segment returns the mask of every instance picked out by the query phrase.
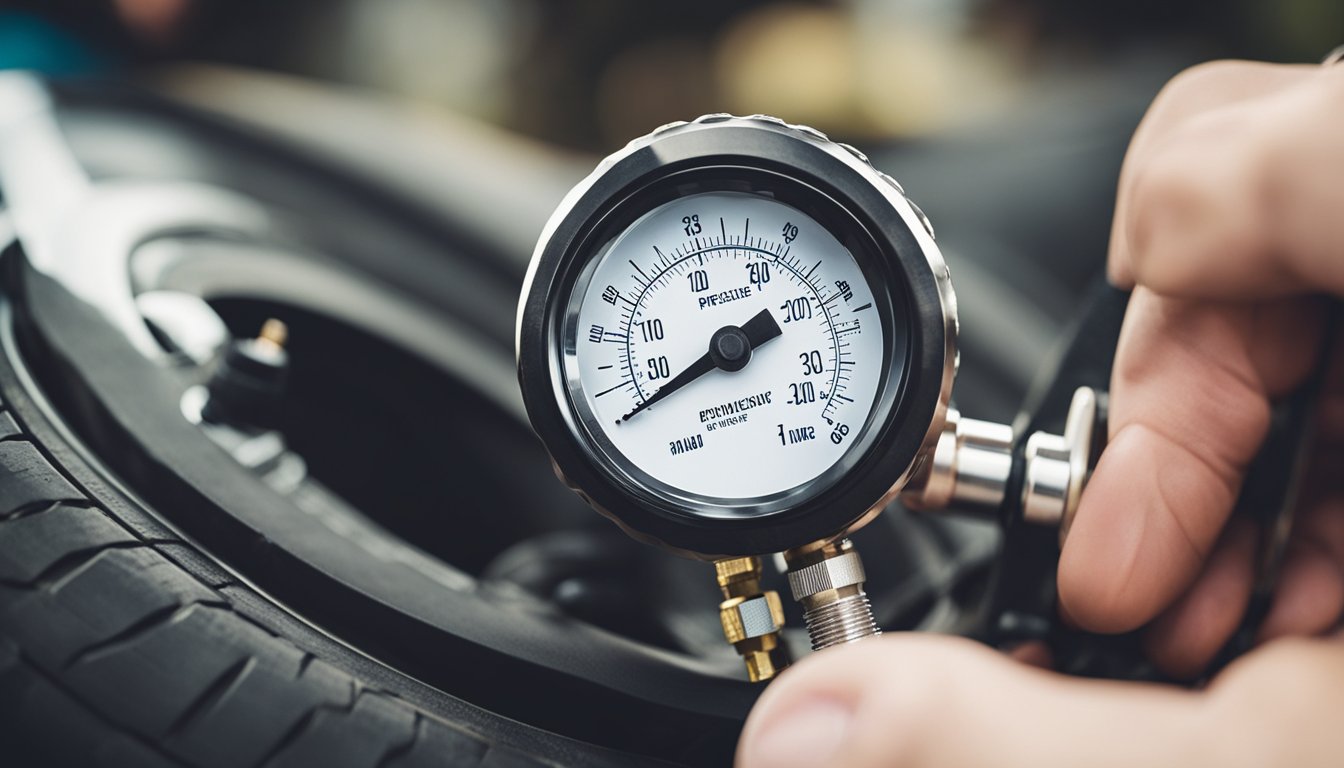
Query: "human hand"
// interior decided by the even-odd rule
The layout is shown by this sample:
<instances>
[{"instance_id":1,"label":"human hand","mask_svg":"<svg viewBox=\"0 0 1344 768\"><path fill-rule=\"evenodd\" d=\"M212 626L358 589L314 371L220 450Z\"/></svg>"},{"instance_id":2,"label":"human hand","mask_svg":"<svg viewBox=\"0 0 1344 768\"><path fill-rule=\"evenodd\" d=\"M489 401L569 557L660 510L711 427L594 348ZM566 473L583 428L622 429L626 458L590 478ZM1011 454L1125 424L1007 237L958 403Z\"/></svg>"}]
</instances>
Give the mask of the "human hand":
<instances>
[{"instance_id":1,"label":"human hand","mask_svg":"<svg viewBox=\"0 0 1344 768\"><path fill-rule=\"evenodd\" d=\"M970 640L906 633L867 640L821 652L784 672L764 693L746 724L738 749L738 768L1111 768L1187 768L1194 766L1294 767L1337 766L1344 752L1344 731L1337 722L1344 707L1344 642L1337 640L1280 639L1231 663L1204 692L1159 685L1072 678L1023 664Z\"/></svg>"},{"instance_id":2,"label":"human hand","mask_svg":"<svg viewBox=\"0 0 1344 768\"><path fill-rule=\"evenodd\" d=\"M1256 532L1241 519L1226 527L1246 469L1269 430L1270 402L1296 389L1319 364L1326 307L1316 294L1344 295L1344 77L1344 67L1281 66L1223 61L1186 71L1155 100L1132 142L1120 180L1110 258L1111 282L1135 289L1121 336L1111 386L1110 439L1084 495L1059 563L1061 611L1080 627L1101 632L1129 631L1145 625L1146 647L1156 663L1172 676L1195 677L1234 633L1246 609L1255 574ZM1344 599L1344 483L1328 467L1338 466L1337 442L1344 430L1344 382L1337 367L1323 387L1316 463L1260 639L1323 632L1338 623Z\"/></svg>"},{"instance_id":3,"label":"human hand","mask_svg":"<svg viewBox=\"0 0 1344 768\"><path fill-rule=\"evenodd\" d=\"M1235 630L1246 609L1254 575L1255 532L1239 522L1227 525L1246 468L1268 431L1271 400L1297 388L1317 365L1326 314L1318 294L1344 294L1344 70L1226 62L1198 67L1175 79L1159 96L1134 137L1122 172L1109 262L1112 282L1135 288L1120 341L1111 390L1110 441L1088 486L1060 559L1060 608L1071 622L1101 633L1145 628L1146 645L1155 662L1173 676L1195 677ZM1279 640L1236 661L1204 693L1128 683L1074 680L1026 667L963 640L906 636L867 641L808 659L773 683L751 715L739 746L740 766L1026 766L1338 764L1344 746L1336 715L1344 705L1344 645L1335 640ZM1337 625L1344 602L1344 500L1339 473L1315 472L1260 639L1324 632ZM1336 369L1327 379L1321 402L1319 464L1339 466L1333 442L1344 432L1344 376Z\"/></svg>"}]
</instances>

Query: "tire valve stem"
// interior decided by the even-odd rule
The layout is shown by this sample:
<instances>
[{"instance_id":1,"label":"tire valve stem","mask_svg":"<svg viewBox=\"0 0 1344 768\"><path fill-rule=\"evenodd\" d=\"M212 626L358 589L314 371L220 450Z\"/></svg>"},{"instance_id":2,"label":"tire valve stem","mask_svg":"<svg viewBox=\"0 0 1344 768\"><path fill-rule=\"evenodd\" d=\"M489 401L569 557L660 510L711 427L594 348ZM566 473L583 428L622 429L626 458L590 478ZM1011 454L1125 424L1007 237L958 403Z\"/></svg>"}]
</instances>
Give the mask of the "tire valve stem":
<instances>
[{"instance_id":1,"label":"tire valve stem","mask_svg":"<svg viewBox=\"0 0 1344 768\"><path fill-rule=\"evenodd\" d=\"M749 677L752 682L766 681L776 676L789 662L786 648L781 644L779 634L784 624L783 606L776 590L761 590L762 566L757 556L717 560L715 564L717 582L725 598L719 609L722 628L726 639L744 659Z\"/></svg>"},{"instance_id":2,"label":"tire valve stem","mask_svg":"<svg viewBox=\"0 0 1344 768\"><path fill-rule=\"evenodd\" d=\"M263 324L255 341L266 346L275 351L279 351L284 348L288 338L288 326L281 320L274 318L269 318Z\"/></svg>"},{"instance_id":3,"label":"tire valve stem","mask_svg":"<svg viewBox=\"0 0 1344 768\"><path fill-rule=\"evenodd\" d=\"M864 589L865 573L861 559L847 538L818 547L784 553L789 565L788 577L793 598L803 606L806 625L814 651L867 638L881 634Z\"/></svg>"},{"instance_id":4,"label":"tire valve stem","mask_svg":"<svg viewBox=\"0 0 1344 768\"><path fill-rule=\"evenodd\" d=\"M289 367L289 356L285 346L288 340L288 326L280 320L272 318L265 321L256 338L234 341L227 347L206 384L209 396L201 410L201 418L207 422L256 431L275 429L279 425Z\"/></svg>"}]
</instances>

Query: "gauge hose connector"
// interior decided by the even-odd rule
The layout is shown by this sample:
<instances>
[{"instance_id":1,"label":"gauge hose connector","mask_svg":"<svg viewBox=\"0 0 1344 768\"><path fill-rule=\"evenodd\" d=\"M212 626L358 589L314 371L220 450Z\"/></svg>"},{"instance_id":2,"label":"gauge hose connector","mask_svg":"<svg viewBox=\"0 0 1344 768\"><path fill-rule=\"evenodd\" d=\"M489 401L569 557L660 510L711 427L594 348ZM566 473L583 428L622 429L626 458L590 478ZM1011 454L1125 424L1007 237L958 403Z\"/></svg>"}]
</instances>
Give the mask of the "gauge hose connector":
<instances>
[{"instance_id":1,"label":"gauge hose connector","mask_svg":"<svg viewBox=\"0 0 1344 768\"><path fill-rule=\"evenodd\" d=\"M788 578L794 600L802 604L813 651L882 634L864 589L865 573L861 559L847 538L811 550L785 553L790 566Z\"/></svg>"},{"instance_id":2,"label":"gauge hose connector","mask_svg":"<svg viewBox=\"0 0 1344 768\"><path fill-rule=\"evenodd\" d=\"M919 482L902 493L901 499L908 508L927 511L952 510L969 515L992 518L999 515L1009 486L1015 440L1011 426L965 418L950 408L942 434ZM1062 435L1039 431L1028 435L1023 449L1021 495L1017 501L1022 521L1035 525L1059 527L1061 544L1067 535L1107 433L1106 424L1107 399L1104 393L1082 386L1074 392Z\"/></svg>"},{"instance_id":3,"label":"gauge hose connector","mask_svg":"<svg viewBox=\"0 0 1344 768\"><path fill-rule=\"evenodd\" d=\"M788 665L789 661L786 648L781 644L779 634L784 624L783 608L777 591L761 589L762 568L759 558L754 556L719 560L715 562L717 582L725 598L719 609L722 628L726 639L744 659L751 682L762 682L772 678Z\"/></svg>"}]
</instances>

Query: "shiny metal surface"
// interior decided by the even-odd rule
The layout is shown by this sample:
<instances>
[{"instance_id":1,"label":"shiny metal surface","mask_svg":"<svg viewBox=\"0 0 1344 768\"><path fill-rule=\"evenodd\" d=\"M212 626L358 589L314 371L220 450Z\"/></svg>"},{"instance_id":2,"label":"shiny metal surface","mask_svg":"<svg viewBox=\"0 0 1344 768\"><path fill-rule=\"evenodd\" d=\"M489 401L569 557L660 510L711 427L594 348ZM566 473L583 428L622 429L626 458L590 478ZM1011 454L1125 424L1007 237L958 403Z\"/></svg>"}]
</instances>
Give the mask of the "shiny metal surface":
<instances>
[{"instance_id":1,"label":"shiny metal surface","mask_svg":"<svg viewBox=\"0 0 1344 768\"><path fill-rule=\"evenodd\" d=\"M754 682L769 680L789 664L789 660L779 634L785 623L783 608L777 591L761 589L762 567L759 557L742 557L722 559L714 562L716 580L725 600L719 605L719 615L724 637L742 657L750 680Z\"/></svg>"},{"instance_id":2,"label":"shiny metal surface","mask_svg":"<svg viewBox=\"0 0 1344 768\"><path fill-rule=\"evenodd\" d=\"M927 216L917 208L893 177L874 168L867 156L850 146L830 140L824 133L804 125L792 124L773 116L760 114L738 117L724 112L700 116L692 121L676 121L660 126L644 136L632 140L624 148L603 159L587 177L569 191L543 229L523 286L522 295L530 294L542 251L557 229L580 199L591 189L609 168L624 158L644 149L659 136L669 131L731 121L765 123L786 129L816 144L825 151L841 158L875 184L909 227L930 267L938 289L945 341L939 399L916 456L891 489L835 536L843 537L861 528L878 515L911 483L919 481L919 471L934 451L943 432L959 358L957 344L959 329L956 298L949 269L934 239L932 225ZM520 351L524 305L520 304L515 326L515 349ZM848 456L832 469L842 475L858 457ZM706 559L705 553L673 549L681 555ZM823 476L817 484L822 485L835 479ZM574 414L565 409L567 419L574 420ZM598 507L599 511L611 518L610 512ZM562 477L572 488L573 481Z\"/></svg>"},{"instance_id":3,"label":"shiny metal surface","mask_svg":"<svg viewBox=\"0 0 1344 768\"><path fill-rule=\"evenodd\" d=\"M814 652L837 645L845 644L880 635L881 631L876 624L867 595L859 591L804 613Z\"/></svg>"},{"instance_id":4,"label":"shiny metal surface","mask_svg":"<svg viewBox=\"0 0 1344 768\"><path fill-rule=\"evenodd\" d=\"M778 596L772 601L768 595L762 595L745 601L738 606L738 613L741 618L743 632L746 637L757 637L776 632L781 628L781 622L777 622L772 604L778 605Z\"/></svg>"},{"instance_id":5,"label":"shiny metal surface","mask_svg":"<svg viewBox=\"0 0 1344 768\"><path fill-rule=\"evenodd\" d=\"M813 651L882 634L863 586L866 577L861 559L847 538L812 549L798 550L788 553L792 565L788 577L794 599L803 605L805 621Z\"/></svg>"},{"instance_id":6,"label":"shiny metal surface","mask_svg":"<svg viewBox=\"0 0 1344 768\"><path fill-rule=\"evenodd\" d=\"M907 505L917 509L937 509L952 508L958 511L987 513L997 509L1003 500L1012 466L1013 433L1010 426L963 417L953 408L949 413L932 458L922 487L913 489L902 496Z\"/></svg>"},{"instance_id":7,"label":"shiny metal surface","mask_svg":"<svg viewBox=\"0 0 1344 768\"><path fill-rule=\"evenodd\" d=\"M1098 394L1089 387L1080 387L1073 395L1063 435L1033 434L1027 442L1025 454L1026 463L1022 494L1023 517L1029 522L1041 525L1059 525L1061 542L1066 537L1077 508L1093 462L1092 449L1099 408Z\"/></svg>"},{"instance_id":8,"label":"shiny metal surface","mask_svg":"<svg viewBox=\"0 0 1344 768\"><path fill-rule=\"evenodd\" d=\"M1012 470L1013 433L1010 426L964 418L952 410L921 484L903 493L903 500L910 508L993 514L1001 507ZM1066 536L1094 462L1093 441L1099 413L1099 393L1084 386L1074 393L1062 436L1039 431L1029 436L1025 444L1021 506L1023 519L1033 524L1060 526L1061 541Z\"/></svg>"},{"instance_id":9,"label":"shiny metal surface","mask_svg":"<svg viewBox=\"0 0 1344 768\"><path fill-rule=\"evenodd\" d=\"M835 557L827 558L813 564L788 573L788 579L794 600L800 601L827 590L837 590L847 586L862 585L866 578L862 562L857 552L851 550Z\"/></svg>"}]
</instances>

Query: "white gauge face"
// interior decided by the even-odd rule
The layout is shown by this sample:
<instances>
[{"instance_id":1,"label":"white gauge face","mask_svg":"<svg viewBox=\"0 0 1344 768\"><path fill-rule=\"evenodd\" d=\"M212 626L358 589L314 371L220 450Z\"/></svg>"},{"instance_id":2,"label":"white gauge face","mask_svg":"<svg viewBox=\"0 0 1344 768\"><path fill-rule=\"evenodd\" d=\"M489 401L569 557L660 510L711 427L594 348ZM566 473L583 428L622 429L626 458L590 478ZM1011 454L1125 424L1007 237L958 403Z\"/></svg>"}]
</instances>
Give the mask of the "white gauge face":
<instances>
[{"instance_id":1,"label":"white gauge face","mask_svg":"<svg viewBox=\"0 0 1344 768\"><path fill-rule=\"evenodd\" d=\"M664 203L638 220L613 241L577 290L565 375L589 430L600 431L624 462L681 495L733 500L778 497L817 479L842 460L853 446L872 412L884 369L883 327L872 291L854 256L824 227L798 209L769 197L737 192L703 192Z\"/></svg>"}]
</instances>

